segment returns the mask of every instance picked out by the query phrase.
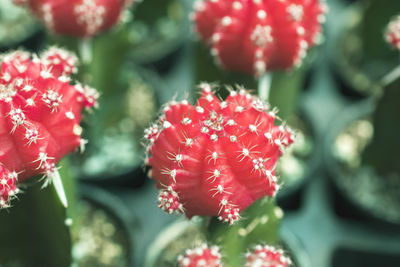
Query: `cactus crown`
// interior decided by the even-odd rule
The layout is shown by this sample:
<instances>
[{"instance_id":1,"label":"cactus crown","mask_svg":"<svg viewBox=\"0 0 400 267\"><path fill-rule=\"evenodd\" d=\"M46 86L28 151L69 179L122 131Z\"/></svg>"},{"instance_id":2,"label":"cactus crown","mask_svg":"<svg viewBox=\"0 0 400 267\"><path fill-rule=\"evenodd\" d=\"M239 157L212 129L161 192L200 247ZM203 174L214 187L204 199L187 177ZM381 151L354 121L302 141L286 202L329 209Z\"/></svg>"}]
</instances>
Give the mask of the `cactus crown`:
<instances>
[{"instance_id":1,"label":"cactus crown","mask_svg":"<svg viewBox=\"0 0 400 267\"><path fill-rule=\"evenodd\" d=\"M0 176L4 183L0 190L4 207L7 199L16 192L14 187L18 173L18 182L22 182L31 177L42 174L50 181L57 169L55 165L66 154L74 151L77 147L82 146L87 142L81 138L82 129L79 125L83 108L96 107L98 94L95 90L86 86L76 85L71 85L69 75L76 70L76 57L68 52L57 48L50 48L39 57L23 51L17 51L6 54L0 55L0 139L1 143L0 150Z\"/></svg>"},{"instance_id":2,"label":"cactus crown","mask_svg":"<svg viewBox=\"0 0 400 267\"><path fill-rule=\"evenodd\" d=\"M308 49L320 40L321 28L320 24L326 20L324 15L327 11L327 6L318 0L305 1L301 0L220 0L215 1L209 0L197 0L194 5L195 12L192 17L195 23L195 31L199 34L200 38L211 46L211 53L222 67L231 70L260 76L268 70L288 69L301 64L302 60L306 55Z\"/></svg>"},{"instance_id":3,"label":"cactus crown","mask_svg":"<svg viewBox=\"0 0 400 267\"><path fill-rule=\"evenodd\" d=\"M184 213L189 218L195 215L206 216L217 216L221 220L231 224L240 219L240 212L258 199L265 196L274 196L279 188L278 182L275 171L277 160L287 146L292 143L294 136L292 131L283 124L277 127L274 123L277 118L275 109L270 109L268 104L253 96L242 88L235 90L229 88L230 96L224 101L219 100L214 94L212 85L204 83L200 85L202 92L197 104L193 106L186 100L181 102L173 101L166 105L158 122L145 131L145 137L147 141L148 163L152 168L150 176L157 181L157 186L160 190L159 199L159 207L169 213L175 212Z\"/></svg>"},{"instance_id":4,"label":"cactus crown","mask_svg":"<svg viewBox=\"0 0 400 267\"><path fill-rule=\"evenodd\" d=\"M57 1L49 0L14 0L14 3L27 5L37 17L41 19L45 26L56 33L84 37L89 37L100 33L110 28L119 21L121 13L127 5L136 1L129 0L61 0Z\"/></svg>"},{"instance_id":5,"label":"cactus crown","mask_svg":"<svg viewBox=\"0 0 400 267\"><path fill-rule=\"evenodd\" d=\"M386 30L385 37L386 41L395 49L400 50L400 16L397 16L389 22L389 23Z\"/></svg>"}]
</instances>

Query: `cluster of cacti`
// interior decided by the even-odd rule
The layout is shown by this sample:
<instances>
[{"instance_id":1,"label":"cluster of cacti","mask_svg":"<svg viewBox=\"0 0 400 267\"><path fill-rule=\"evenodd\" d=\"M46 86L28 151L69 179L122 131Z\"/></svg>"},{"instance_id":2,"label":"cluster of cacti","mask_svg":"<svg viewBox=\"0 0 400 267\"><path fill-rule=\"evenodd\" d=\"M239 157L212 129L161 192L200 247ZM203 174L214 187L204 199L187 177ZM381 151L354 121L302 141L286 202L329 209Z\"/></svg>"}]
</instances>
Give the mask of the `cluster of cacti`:
<instances>
[{"instance_id":1,"label":"cluster of cacti","mask_svg":"<svg viewBox=\"0 0 400 267\"><path fill-rule=\"evenodd\" d=\"M193 249L186 250L184 255L180 255L178 258L179 267L220 267L224 266L221 254L220 254L218 246L212 246L210 249L207 244L203 244ZM289 257L285 256L282 249L278 249L272 246L266 245L257 245L252 252L248 252L245 256L246 260L245 267L289 267L292 263Z\"/></svg>"},{"instance_id":2,"label":"cluster of cacti","mask_svg":"<svg viewBox=\"0 0 400 267\"><path fill-rule=\"evenodd\" d=\"M56 165L59 160L67 154L74 151L79 147L83 148L87 141L82 138L82 129L80 125L83 108L90 108L97 105L98 92L91 88L78 84L72 85L68 75L75 71L76 57L68 52L57 48L51 48L39 57L23 51L17 51L0 55L0 134L1 138L0 155L2 185L0 192L3 207L8 205L7 201L16 191L14 186L16 182L20 183L34 176L42 175L50 181L57 169Z\"/></svg>"},{"instance_id":3,"label":"cluster of cacti","mask_svg":"<svg viewBox=\"0 0 400 267\"><path fill-rule=\"evenodd\" d=\"M398 16L396 17L390 21L387 27L385 35L386 41L395 49L400 50L400 16Z\"/></svg>"},{"instance_id":4,"label":"cluster of cacti","mask_svg":"<svg viewBox=\"0 0 400 267\"><path fill-rule=\"evenodd\" d=\"M306 1L302 0L220 0L215 1L209 0L196 0L195 5L195 11L193 18L195 25L195 31L200 35L201 39L211 46L211 53L222 67L226 69L260 76L267 71L274 70L290 69L295 65L300 65L307 52L307 50L319 41L321 29L320 24L325 21L325 14L328 7L319 0Z\"/></svg>"},{"instance_id":5,"label":"cluster of cacti","mask_svg":"<svg viewBox=\"0 0 400 267\"><path fill-rule=\"evenodd\" d=\"M90 37L106 30L110 28L118 22L124 9L131 3L135 1L129 0L60 0L56 1L50 0L14 0L15 3L27 5L38 18L52 31L58 34L69 35L84 37Z\"/></svg>"},{"instance_id":6,"label":"cluster of cacti","mask_svg":"<svg viewBox=\"0 0 400 267\"><path fill-rule=\"evenodd\" d=\"M157 186L160 190L159 201L159 206L167 212L184 212L188 218L195 215L208 216L217 216L221 220L232 224L240 218L240 212L257 200L265 196L274 196L279 188L279 184L275 172L276 163L285 148L292 143L294 137L292 131L284 125L277 126L273 123L278 118L274 109L270 109L269 105L242 88L236 90L230 89L230 96L223 102L214 95L212 85L204 83L200 85L202 92L198 102L193 106L185 100L181 102L172 101L164 107L164 114L159 118L158 123L146 130L145 137L148 141L147 152L151 155L147 162L151 167L151 177L157 181Z\"/></svg>"}]
</instances>

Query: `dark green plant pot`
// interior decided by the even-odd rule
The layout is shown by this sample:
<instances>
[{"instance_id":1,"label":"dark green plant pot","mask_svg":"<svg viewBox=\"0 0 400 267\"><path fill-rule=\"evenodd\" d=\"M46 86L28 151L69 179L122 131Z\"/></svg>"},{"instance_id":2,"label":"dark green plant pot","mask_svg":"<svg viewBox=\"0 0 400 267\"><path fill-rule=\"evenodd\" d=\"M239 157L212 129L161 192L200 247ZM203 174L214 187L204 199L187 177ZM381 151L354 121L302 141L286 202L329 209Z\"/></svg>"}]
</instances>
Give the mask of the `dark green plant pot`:
<instances>
[{"instance_id":1,"label":"dark green plant pot","mask_svg":"<svg viewBox=\"0 0 400 267\"><path fill-rule=\"evenodd\" d=\"M386 176L380 175L371 167L363 163L361 155L372 138L374 130L371 121L371 115L375 108L375 104L371 101L363 101L345 109L342 113L338 115L338 119L332 124L330 130L326 136L324 143L324 164L328 171L330 177L340 196L347 204L343 204L348 210L341 210L340 212L362 220L369 220L400 226L400 174L395 174L391 176ZM383 153L381 156L386 157Z\"/></svg>"},{"instance_id":2,"label":"dark green plant pot","mask_svg":"<svg viewBox=\"0 0 400 267\"><path fill-rule=\"evenodd\" d=\"M115 196L102 188L91 185L81 184L79 190L82 199L79 203L80 218L77 219L79 222L76 228L72 227L73 246L72 251L73 260L80 266L124 266L128 267L133 265L134 248L132 226L133 221L129 209Z\"/></svg>"},{"instance_id":3,"label":"dark green plant pot","mask_svg":"<svg viewBox=\"0 0 400 267\"><path fill-rule=\"evenodd\" d=\"M158 93L164 88L163 83L157 75L150 71L135 67L128 67L129 71L126 72L128 76L125 80L131 81L128 90L124 89L117 92L108 94L101 99L100 108L92 114L87 116L84 126L86 134L83 137L89 139L85 153L80 154L76 153L73 158L73 166L77 177L84 181L110 185L110 184L139 185L143 183L145 178L143 171L143 162L145 155L144 147L141 142L143 137L144 130L154 119L159 107Z\"/></svg>"},{"instance_id":4,"label":"dark green plant pot","mask_svg":"<svg viewBox=\"0 0 400 267\"><path fill-rule=\"evenodd\" d=\"M39 49L43 42L44 33L42 29L31 14L25 8L17 6L11 2L13 0L2 0L0 4L0 51L5 51L12 49L24 48L29 50L36 51Z\"/></svg>"},{"instance_id":5,"label":"dark green plant pot","mask_svg":"<svg viewBox=\"0 0 400 267\"><path fill-rule=\"evenodd\" d=\"M348 7L346 11L341 14L339 25L341 33L335 49L332 54L333 68L342 90L345 95L354 96L357 98L373 95L379 92L379 88L378 84L382 78L400 64L400 57L399 52L391 48L386 42L384 36L384 32L389 21L392 18L400 12L400 2L395 0L383 1L360 1Z\"/></svg>"}]
</instances>

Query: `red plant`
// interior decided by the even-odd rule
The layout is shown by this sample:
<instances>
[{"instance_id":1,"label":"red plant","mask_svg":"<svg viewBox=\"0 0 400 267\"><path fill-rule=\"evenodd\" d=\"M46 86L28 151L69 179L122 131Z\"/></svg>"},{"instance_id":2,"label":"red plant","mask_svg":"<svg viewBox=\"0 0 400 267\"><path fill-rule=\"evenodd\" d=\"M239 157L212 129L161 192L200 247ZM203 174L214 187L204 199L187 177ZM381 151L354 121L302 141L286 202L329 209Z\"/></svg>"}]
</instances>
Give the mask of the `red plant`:
<instances>
[{"instance_id":1,"label":"red plant","mask_svg":"<svg viewBox=\"0 0 400 267\"><path fill-rule=\"evenodd\" d=\"M58 34L65 35L70 35L82 37L89 37L102 32L110 28L118 22L122 12L128 4L134 1L130 0L47 0L13 0L17 4L27 4L36 16L41 19L48 28Z\"/></svg>"},{"instance_id":2,"label":"red plant","mask_svg":"<svg viewBox=\"0 0 400 267\"><path fill-rule=\"evenodd\" d=\"M209 267L222 267L221 259L221 255L217 246L213 246L209 248L206 244L202 244L202 245L194 249L190 249L186 250L185 255L180 255L178 258L178 263L179 267L202 267L200 266Z\"/></svg>"},{"instance_id":3,"label":"red plant","mask_svg":"<svg viewBox=\"0 0 400 267\"><path fill-rule=\"evenodd\" d=\"M18 192L19 191L16 185L18 174L15 172L11 172L4 167L4 166L0 165L0 209L9 207L9 203L15 196Z\"/></svg>"},{"instance_id":4,"label":"red plant","mask_svg":"<svg viewBox=\"0 0 400 267\"><path fill-rule=\"evenodd\" d=\"M164 113L156 124L146 130L145 138L149 141L147 150L151 156L147 162L152 168L150 176L157 181L157 186L160 190L159 201L159 207L168 212L184 212L188 218L195 215L206 216L218 216L220 220L232 223L238 220L240 212L257 200L265 196L274 196L279 187L275 173L275 169L277 161L285 147L293 142L293 133L283 125L275 127L274 122L276 118L275 110L269 110L269 106L258 98L251 95L243 89L237 91L231 90L230 96L224 101L220 101L213 93L210 84L201 84L202 94L195 106L190 105L187 101L177 102L173 101L164 108Z\"/></svg>"},{"instance_id":5,"label":"red plant","mask_svg":"<svg viewBox=\"0 0 400 267\"><path fill-rule=\"evenodd\" d=\"M254 251L250 253L250 252L246 254L246 262L245 267L287 267L291 265L291 259L284 255L283 251L281 249L277 249L271 246L265 245L263 246L259 245L254 248Z\"/></svg>"},{"instance_id":6,"label":"red plant","mask_svg":"<svg viewBox=\"0 0 400 267\"><path fill-rule=\"evenodd\" d=\"M386 30L386 41L395 49L400 50L400 16L397 16L389 22L389 23Z\"/></svg>"},{"instance_id":7,"label":"red plant","mask_svg":"<svg viewBox=\"0 0 400 267\"><path fill-rule=\"evenodd\" d=\"M320 24L325 20L324 14L327 10L327 6L318 0L220 0L216 1L208 0L196 0L195 5L195 11L193 18L195 25L195 30L199 35L201 39L211 46L211 53L222 67L226 69L260 76L268 70L290 69L295 65L299 65L305 56L308 49L318 41L321 30Z\"/></svg>"},{"instance_id":8,"label":"red plant","mask_svg":"<svg viewBox=\"0 0 400 267\"><path fill-rule=\"evenodd\" d=\"M7 172L18 173L19 182L23 182L32 176L41 175L52 178L56 170L56 163L68 153L75 151L79 146L83 146L87 141L81 138L82 129L79 125L83 107L89 108L97 105L96 101L98 93L93 89L79 85L71 85L67 74L74 70L75 57L67 52L54 49L43 53L43 59L25 52L19 51L1 55L0 60L0 160L1 165L0 176L6 176Z\"/></svg>"}]
</instances>

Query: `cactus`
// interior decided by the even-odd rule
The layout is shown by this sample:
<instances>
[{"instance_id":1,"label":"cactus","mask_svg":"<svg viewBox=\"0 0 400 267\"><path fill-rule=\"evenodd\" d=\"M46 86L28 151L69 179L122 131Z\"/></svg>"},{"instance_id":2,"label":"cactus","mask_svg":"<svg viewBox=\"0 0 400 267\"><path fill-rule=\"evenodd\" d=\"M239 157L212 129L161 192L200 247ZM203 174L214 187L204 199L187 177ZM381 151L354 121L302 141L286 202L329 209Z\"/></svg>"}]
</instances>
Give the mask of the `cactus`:
<instances>
[{"instance_id":1,"label":"cactus","mask_svg":"<svg viewBox=\"0 0 400 267\"><path fill-rule=\"evenodd\" d=\"M45 25L50 30L58 34L65 35L69 35L81 37L90 37L100 33L110 28L119 21L122 12L133 0L63 0L59 1L47 0L13 0L17 4L26 4L32 11Z\"/></svg>"},{"instance_id":2,"label":"cactus","mask_svg":"<svg viewBox=\"0 0 400 267\"><path fill-rule=\"evenodd\" d=\"M161 192L159 198L159 206L169 213L175 212L184 213L189 218L195 215L206 216L218 216L219 220L232 224L240 218L240 213L255 201L265 196L274 196L279 188L279 184L275 172L275 165L283 150L292 143L294 136L290 129L283 125L279 126L273 125L277 117L274 109L270 110L268 104L253 96L241 87L238 91L231 89L230 95L225 101L221 101L214 95L212 85L204 83L199 86L202 90L201 96L196 105L192 106L186 100L179 102L173 101L164 107L164 112L158 122L146 130L145 137L148 141L147 151L151 155L147 163L152 167L150 176L157 181L157 186Z\"/></svg>"},{"instance_id":3,"label":"cactus","mask_svg":"<svg viewBox=\"0 0 400 267\"><path fill-rule=\"evenodd\" d=\"M386 41L395 49L400 50L400 16L398 16L396 17L390 21L387 27L385 35Z\"/></svg>"},{"instance_id":4,"label":"cactus","mask_svg":"<svg viewBox=\"0 0 400 267\"><path fill-rule=\"evenodd\" d=\"M246 262L245 267L287 267L291 265L291 259L284 255L283 250L267 245L257 245L252 252L248 252L246 255Z\"/></svg>"},{"instance_id":5,"label":"cactus","mask_svg":"<svg viewBox=\"0 0 400 267\"><path fill-rule=\"evenodd\" d=\"M46 184L52 180L57 174L57 162L67 154L74 151L79 147L83 148L87 141L81 138L82 129L79 125L83 108L96 107L98 93L92 88L78 84L74 85L69 84L70 77L65 75L74 70L75 57L67 52L59 49L53 48L42 54L43 58L21 51L1 55L0 80L0 139L2 144L0 148L0 162L5 166L0 175L5 175L9 172L18 173L18 183L21 183L34 176L43 175Z\"/></svg>"},{"instance_id":6,"label":"cactus","mask_svg":"<svg viewBox=\"0 0 400 267\"><path fill-rule=\"evenodd\" d=\"M254 75L258 77L271 70L289 70L295 65L300 65L309 48L318 42L321 29L320 23L325 20L324 14L327 10L326 5L317 0L308 1L294 0L283 1L277 0L270 1L264 0L251 1L245 0L221 0L217 1L203 0L196 0L195 5L195 11L192 17L195 23L195 30L203 41L211 45L211 53L223 68Z\"/></svg>"},{"instance_id":7,"label":"cactus","mask_svg":"<svg viewBox=\"0 0 400 267\"><path fill-rule=\"evenodd\" d=\"M268 245L256 245L252 251L253 252L248 252L244 255L246 263L242 266L247 267L289 267L292 263L290 258L284 255L283 249L278 249L272 246ZM207 244L203 244L193 249L188 249L185 251L185 255L178 256L178 267L200 267L204 266L211 267L220 267L224 266L225 261L221 259L220 247L214 245L210 249Z\"/></svg>"},{"instance_id":8,"label":"cactus","mask_svg":"<svg viewBox=\"0 0 400 267\"><path fill-rule=\"evenodd\" d=\"M16 195L19 191L19 190L16 185L18 176L19 175L15 172L11 172L7 169L4 166L0 165L0 209L9 207L9 203Z\"/></svg>"},{"instance_id":9,"label":"cactus","mask_svg":"<svg viewBox=\"0 0 400 267\"><path fill-rule=\"evenodd\" d=\"M222 267L221 259L221 255L217 246L208 247L208 244L203 244L193 249L188 249L185 251L185 255L180 255L178 258L178 263L179 267L199 267L203 266L212 267Z\"/></svg>"}]
</instances>

